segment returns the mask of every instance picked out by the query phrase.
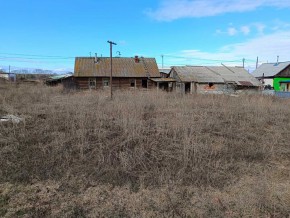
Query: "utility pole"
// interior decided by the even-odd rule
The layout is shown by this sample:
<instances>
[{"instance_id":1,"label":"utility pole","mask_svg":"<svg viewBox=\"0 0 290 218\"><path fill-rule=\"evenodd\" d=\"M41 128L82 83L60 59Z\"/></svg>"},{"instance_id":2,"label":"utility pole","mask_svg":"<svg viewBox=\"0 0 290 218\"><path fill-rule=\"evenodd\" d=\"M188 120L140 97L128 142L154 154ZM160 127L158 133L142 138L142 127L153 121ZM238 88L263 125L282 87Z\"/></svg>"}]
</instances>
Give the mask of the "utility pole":
<instances>
[{"instance_id":1,"label":"utility pole","mask_svg":"<svg viewBox=\"0 0 290 218\"><path fill-rule=\"evenodd\" d=\"M243 68L245 68L245 58L243 58Z\"/></svg>"},{"instance_id":2,"label":"utility pole","mask_svg":"<svg viewBox=\"0 0 290 218\"><path fill-rule=\"evenodd\" d=\"M117 44L111 41L107 41L110 45L110 59L111 65L110 80L110 97L112 101L113 96L112 89L113 82L112 77L113 66L112 61L112 47L113 45L117 45Z\"/></svg>"},{"instance_id":3,"label":"utility pole","mask_svg":"<svg viewBox=\"0 0 290 218\"><path fill-rule=\"evenodd\" d=\"M162 70L164 67L164 55L161 55L162 59Z\"/></svg>"},{"instance_id":4,"label":"utility pole","mask_svg":"<svg viewBox=\"0 0 290 218\"><path fill-rule=\"evenodd\" d=\"M259 58L257 56L256 67L257 70L258 66Z\"/></svg>"}]
</instances>

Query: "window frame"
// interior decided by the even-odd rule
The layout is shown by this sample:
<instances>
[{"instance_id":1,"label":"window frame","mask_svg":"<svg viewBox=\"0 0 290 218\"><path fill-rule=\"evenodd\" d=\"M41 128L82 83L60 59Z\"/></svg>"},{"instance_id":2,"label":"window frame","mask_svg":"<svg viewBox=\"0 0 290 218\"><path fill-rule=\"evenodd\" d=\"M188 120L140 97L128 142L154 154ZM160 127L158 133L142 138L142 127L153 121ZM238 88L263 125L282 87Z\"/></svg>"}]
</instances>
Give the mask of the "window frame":
<instances>
[{"instance_id":1,"label":"window frame","mask_svg":"<svg viewBox=\"0 0 290 218\"><path fill-rule=\"evenodd\" d=\"M89 78L88 83L89 89L96 89L96 78Z\"/></svg>"},{"instance_id":2,"label":"window frame","mask_svg":"<svg viewBox=\"0 0 290 218\"><path fill-rule=\"evenodd\" d=\"M110 80L107 78L103 78L102 83L104 88L105 87L109 87L110 85Z\"/></svg>"}]
</instances>

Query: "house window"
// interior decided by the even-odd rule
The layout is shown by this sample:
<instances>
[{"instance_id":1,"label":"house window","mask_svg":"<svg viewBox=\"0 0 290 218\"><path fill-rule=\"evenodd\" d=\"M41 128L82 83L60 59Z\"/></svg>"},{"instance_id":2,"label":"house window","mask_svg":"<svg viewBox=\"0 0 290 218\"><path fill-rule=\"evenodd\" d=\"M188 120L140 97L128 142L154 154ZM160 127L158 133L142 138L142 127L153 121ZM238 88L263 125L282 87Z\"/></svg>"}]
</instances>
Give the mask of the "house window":
<instances>
[{"instance_id":1,"label":"house window","mask_svg":"<svg viewBox=\"0 0 290 218\"><path fill-rule=\"evenodd\" d=\"M103 79L103 85L104 87L108 87L109 85L109 79Z\"/></svg>"},{"instance_id":2,"label":"house window","mask_svg":"<svg viewBox=\"0 0 290 218\"><path fill-rule=\"evenodd\" d=\"M133 78L130 82L130 86L133 87L135 87L135 80Z\"/></svg>"},{"instance_id":3,"label":"house window","mask_svg":"<svg viewBox=\"0 0 290 218\"><path fill-rule=\"evenodd\" d=\"M96 79L94 78L89 78L89 88L92 89L96 89Z\"/></svg>"}]
</instances>

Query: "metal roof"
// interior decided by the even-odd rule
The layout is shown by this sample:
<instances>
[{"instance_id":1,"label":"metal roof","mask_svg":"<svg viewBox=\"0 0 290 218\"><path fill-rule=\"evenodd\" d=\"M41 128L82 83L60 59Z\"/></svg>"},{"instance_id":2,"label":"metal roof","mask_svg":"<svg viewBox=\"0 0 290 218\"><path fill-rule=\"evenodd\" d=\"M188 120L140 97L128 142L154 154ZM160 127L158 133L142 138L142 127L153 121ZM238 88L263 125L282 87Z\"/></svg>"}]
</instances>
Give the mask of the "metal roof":
<instances>
[{"instance_id":1,"label":"metal roof","mask_svg":"<svg viewBox=\"0 0 290 218\"><path fill-rule=\"evenodd\" d=\"M135 58L113 58L113 71L112 73L113 77L147 77L147 70L148 70L150 77L160 77L160 75L157 64L155 58L144 58L140 57L138 63L135 62ZM109 57L104 57L98 58L97 64L94 57L76 57L75 62L74 77L110 77L111 68L110 59Z\"/></svg>"},{"instance_id":2,"label":"metal roof","mask_svg":"<svg viewBox=\"0 0 290 218\"><path fill-rule=\"evenodd\" d=\"M255 70L252 74L253 76L258 78L265 77L273 77L282 71L290 65L290 61L286 62L272 63L265 63L263 64Z\"/></svg>"},{"instance_id":3,"label":"metal roof","mask_svg":"<svg viewBox=\"0 0 290 218\"><path fill-rule=\"evenodd\" d=\"M257 79L247 72L244 68L240 67L213 66L187 66L185 67L174 67L174 68L178 75L181 80L185 82L189 82L194 81L200 83L234 83L238 85L245 86L260 86L261 84Z\"/></svg>"}]
</instances>

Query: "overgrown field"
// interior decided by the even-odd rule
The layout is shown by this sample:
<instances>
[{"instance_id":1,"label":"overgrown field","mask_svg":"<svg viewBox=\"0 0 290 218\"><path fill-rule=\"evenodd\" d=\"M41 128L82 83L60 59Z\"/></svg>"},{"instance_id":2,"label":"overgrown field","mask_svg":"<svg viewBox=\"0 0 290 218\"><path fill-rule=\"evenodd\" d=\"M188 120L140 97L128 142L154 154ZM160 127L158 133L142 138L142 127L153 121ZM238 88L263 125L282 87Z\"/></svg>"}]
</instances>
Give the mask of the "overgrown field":
<instances>
[{"instance_id":1,"label":"overgrown field","mask_svg":"<svg viewBox=\"0 0 290 218\"><path fill-rule=\"evenodd\" d=\"M22 123L0 122L0 217L195 217L290 217L290 101L257 95L235 97L219 95L180 95L172 93L154 92L116 92L112 101L108 97L107 93L89 92L64 93L60 87L28 86L6 86L2 85L0 89L0 115L12 114L25 119Z\"/></svg>"}]
</instances>

